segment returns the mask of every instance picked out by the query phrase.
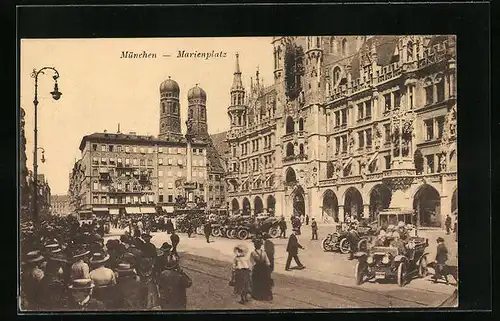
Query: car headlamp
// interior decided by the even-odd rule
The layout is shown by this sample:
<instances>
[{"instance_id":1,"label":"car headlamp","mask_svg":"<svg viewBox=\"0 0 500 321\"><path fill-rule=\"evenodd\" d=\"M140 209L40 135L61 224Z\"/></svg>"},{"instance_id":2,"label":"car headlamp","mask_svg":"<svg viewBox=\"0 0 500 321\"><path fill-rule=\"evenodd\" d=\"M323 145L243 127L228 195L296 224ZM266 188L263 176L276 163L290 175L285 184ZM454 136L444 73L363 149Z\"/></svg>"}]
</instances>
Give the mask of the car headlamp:
<instances>
[{"instance_id":1,"label":"car headlamp","mask_svg":"<svg viewBox=\"0 0 500 321\"><path fill-rule=\"evenodd\" d=\"M373 262L373 257L371 256L370 255L367 259L367 263L370 264L374 263Z\"/></svg>"},{"instance_id":2,"label":"car headlamp","mask_svg":"<svg viewBox=\"0 0 500 321\"><path fill-rule=\"evenodd\" d=\"M389 257L390 256L386 255L382 258L382 263L384 264L388 264L389 262Z\"/></svg>"}]
</instances>

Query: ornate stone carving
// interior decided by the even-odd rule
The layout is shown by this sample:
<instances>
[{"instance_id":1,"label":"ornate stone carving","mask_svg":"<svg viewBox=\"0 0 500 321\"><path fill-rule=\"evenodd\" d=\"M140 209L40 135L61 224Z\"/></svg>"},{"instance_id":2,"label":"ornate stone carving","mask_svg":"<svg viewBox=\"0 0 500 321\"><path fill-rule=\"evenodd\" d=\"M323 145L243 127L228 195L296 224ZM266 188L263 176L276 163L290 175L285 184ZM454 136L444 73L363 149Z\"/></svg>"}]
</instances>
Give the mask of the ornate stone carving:
<instances>
[{"instance_id":1,"label":"ornate stone carving","mask_svg":"<svg viewBox=\"0 0 500 321\"><path fill-rule=\"evenodd\" d=\"M354 133L351 129L348 134L348 150L350 154L354 153L355 147L355 142Z\"/></svg>"},{"instance_id":2,"label":"ornate stone carving","mask_svg":"<svg viewBox=\"0 0 500 321\"><path fill-rule=\"evenodd\" d=\"M392 191L400 190L405 191L410 187L414 180L414 177L388 177L390 178L385 178L383 179L383 183L387 185Z\"/></svg>"},{"instance_id":3,"label":"ornate stone carving","mask_svg":"<svg viewBox=\"0 0 500 321\"><path fill-rule=\"evenodd\" d=\"M380 126L376 121L373 125L373 131L374 135L373 136L375 149L379 149L381 145L382 139L382 134L380 128Z\"/></svg>"}]
</instances>

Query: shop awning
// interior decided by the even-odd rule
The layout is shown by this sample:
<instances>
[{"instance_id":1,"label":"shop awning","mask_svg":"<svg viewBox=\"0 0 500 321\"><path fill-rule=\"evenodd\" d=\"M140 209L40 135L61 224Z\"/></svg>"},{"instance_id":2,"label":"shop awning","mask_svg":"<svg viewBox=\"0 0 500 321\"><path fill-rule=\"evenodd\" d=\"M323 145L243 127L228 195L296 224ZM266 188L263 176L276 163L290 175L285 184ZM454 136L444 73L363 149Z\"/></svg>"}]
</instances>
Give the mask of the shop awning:
<instances>
[{"instance_id":1,"label":"shop awning","mask_svg":"<svg viewBox=\"0 0 500 321\"><path fill-rule=\"evenodd\" d=\"M125 210L127 214L140 214L141 212L139 207L126 207Z\"/></svg>"},{"instance_id":2,"label":"shop awning","mask_svg":"<svg viewBox=\"0 0 500 321\"><path fill-rule=\"evenodd\" d=\"M163 206L162 209L168 213L173 213L174 211L174 207L172 206Z\"/></svg>"},{"instance_id":3,"label":"shop awning","mask_svg":"<svg viewBox=\"0 0 500 321\"><path fill-rule=\"evenodd\" d=\"M156 212L155 208L153 207L141 207L141 213L146 214L155 214Z\"/></svg>"},{"instance_id":4,"label":"shop awning","mask_svg":"<svg viewBox=\"0 0 500 321\"><path fill-rule=\"evenodd\" d=\"M119 213L119 209L110 209L109 212L109 214L114 215L118 215Z\"/></svg>"},{"instance_id":5,"label":"shop awning","mask_svg":"<svg viewBox=\"0 0 500 321\"><path fill-rule=\"evenodd\" d=\"M95 212L107 212L110 210L106 207L101 207L103 208L93 208L92 211Z\"/></svg>"}]
</instances>

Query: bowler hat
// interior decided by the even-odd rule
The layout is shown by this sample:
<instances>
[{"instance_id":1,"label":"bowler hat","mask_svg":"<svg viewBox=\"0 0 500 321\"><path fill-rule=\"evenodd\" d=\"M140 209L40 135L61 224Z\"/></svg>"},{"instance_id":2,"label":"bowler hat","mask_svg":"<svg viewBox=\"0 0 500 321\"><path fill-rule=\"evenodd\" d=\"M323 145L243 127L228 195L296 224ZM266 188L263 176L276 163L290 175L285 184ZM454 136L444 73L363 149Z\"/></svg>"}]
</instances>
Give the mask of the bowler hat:
<instances>
[{"instance_id":1,"label":"bowler hat","mask_svg":"<svg viewBox=\"0 0 500 321\"><path fill-rule=\"evenodd\" d=\"M440 242L444 242L444 239L442 237L438 237L436 241L439 243Z\"/></svg>"},{"instance_id":2,"label":"bowler hat","mask_svg":"<svg viewBox=\"0 0 500 321\"><path fill-rule=\"evenodd\" d=\"M74 280L73 280L71 285L69 285L69 289L74 290L86 290L91 289L95 286L94 285L91 279L76 279Z\"/></svg>"},{"instance_id":3,"label":"bowler hat","mask_svg":"<svg viewBox=\"0 0 500 321\"><path fill-rule=\"evenodd\" d=\"M164 242L160 248L160 249L165 251L166 249L167 251L171 250L172 247L168 242Z\"/></svg>"}]
</instances>

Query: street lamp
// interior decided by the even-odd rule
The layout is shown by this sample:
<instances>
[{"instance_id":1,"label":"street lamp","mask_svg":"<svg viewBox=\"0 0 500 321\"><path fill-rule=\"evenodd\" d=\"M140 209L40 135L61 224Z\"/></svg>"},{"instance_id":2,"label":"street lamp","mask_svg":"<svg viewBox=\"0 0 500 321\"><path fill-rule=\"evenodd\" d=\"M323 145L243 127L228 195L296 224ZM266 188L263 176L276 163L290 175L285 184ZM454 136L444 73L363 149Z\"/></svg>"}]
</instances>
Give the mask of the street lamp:
<instances>
[{"instance_id":1,"label":"street lamp","mask_svg":"<svg viewBox=\"0 0 500 321\"><path fill-rule=\"evenodd\" d=\"M40 147L36 148L42 150L41 162L44 163L45 163L46 159L45 156L44 152L45 154L45 152L44 148Z\"/></svg>"},{"instance_id":2,"label":"street lamp","mask_svg":"<svg viewBox=\"0 0 500 321\"><path fill-rule=\"evenodd\" d=\"M46 73L43 71L51 70L55 73L52 77L55 83L54 89L51 93L53 100L59 100L62 94L59 90L57 80L59 77L59 72L53 67L44 67L39 70L34 69L30 76L35 79L35 83L34 106L34 153L33 163L34 179L34 187L33 191L34 195L33 199L34 203L33 214L33 221L36 228L38 228L39 224L38 207L38 173L37 175L38 167L38 157L37 153L38 149L42 149L42 162L45 162L44 149L37 146L38 142L37 118L38 96L38 76Z\"/></svg>"}]
</instances>

